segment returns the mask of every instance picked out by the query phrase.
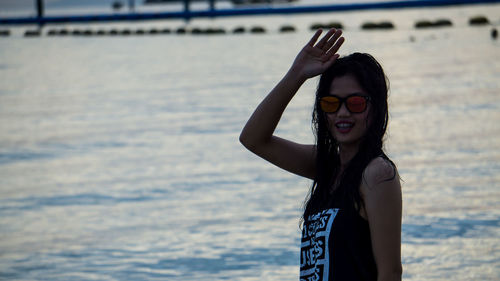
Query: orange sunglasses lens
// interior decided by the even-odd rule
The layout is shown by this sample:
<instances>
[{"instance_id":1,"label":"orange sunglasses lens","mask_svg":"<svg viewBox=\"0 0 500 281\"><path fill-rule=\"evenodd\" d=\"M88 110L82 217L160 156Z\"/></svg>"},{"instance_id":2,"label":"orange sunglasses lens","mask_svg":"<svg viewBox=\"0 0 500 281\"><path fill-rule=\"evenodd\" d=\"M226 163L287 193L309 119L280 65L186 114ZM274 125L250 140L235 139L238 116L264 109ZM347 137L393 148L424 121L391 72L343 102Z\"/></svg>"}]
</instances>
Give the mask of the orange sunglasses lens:
<instances>
[{"instance_id":1,"label":"orange sunglasses lens","mask_svg":"<svg viewBox=\"0 0 500 281\"><path fill-rule=\"evenodd\" d=\"M320 99L320 106L323 111L328 113L332 113L335 112L339 109L340 105L340 101L337 97L329 96L325 96Z\"/></svg>"},{"instance_id":2,"label":"orange sunglasses lens","mask_svg":"<svg viewBox=\"0 0 500 281\"><path fill-rule=\"evenodd\" d=\"M346 101L346 105L348 110L353 113L359 113L363 112L366 108L366 100L364 97L358 96L351 96L353 97L349 97Z\"/></svg>"},{"instance_id":3,"label":"orange sunglasses lens","mask_svg":"<svg viewBox=\"0 0 500 281\"><path fill-rule=\"evenodd\" d=\"M360 113L365 111L367 107L367 101L368 97L360 96L354 95L356 96L350 96L344 99L339 98L335 96L325 96L320 99L320 106L323 111L327 113L333 113L337 112L340 108L341 104L345 102L347 110L352 113Z\"/></svg>"}]
</instances>

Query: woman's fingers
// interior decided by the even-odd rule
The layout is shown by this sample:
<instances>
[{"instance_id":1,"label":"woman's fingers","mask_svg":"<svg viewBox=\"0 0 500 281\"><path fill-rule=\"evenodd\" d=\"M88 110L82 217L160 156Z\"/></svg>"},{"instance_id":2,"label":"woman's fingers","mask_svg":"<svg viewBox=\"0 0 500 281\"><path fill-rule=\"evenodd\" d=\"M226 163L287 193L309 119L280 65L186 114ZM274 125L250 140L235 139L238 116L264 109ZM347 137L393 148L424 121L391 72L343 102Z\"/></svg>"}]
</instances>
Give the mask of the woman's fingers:
<instances>
[{"instance_id":1,"label":"woman's fingers","mask_svg":"<svg viewBox=\"0 0 500 281\"><path fill-rule=\"evenodd\" d=\"M317 43L315 47L325 50L324 48L327 44L328 40L336 33L336 29L330 29L321 40ZM328 50L327 48L326 50Z\"/></svg>"},{"instance_id":2,"label":"woman's fingers","mask_svg":"<svg viewBox=\"0 0 500 281\"><path fill-rule=\"evenodd\" d=\"M327 54L332 54L330 55L336 54L339 49L343 43L344 43L345 39L344 37L339 37L341 38L336 37L339 38L334 40L336 41L331 41L336 43L332 45L327 52ZM340 36L340 35L341 34L337 35Z\"/></svg>"},{"instance_id":3,"label":"woman's fingers","mask_svg":"<svg viewBox=\"0 0 500 281\"><path fill-rule=\"evenodd\" d=\"M311 39L308 43L307 45L311 46L312 47L313 47L319 37L322 32L321 28L320 30L319 28L315 33Z\"/></svg>"},{"instance_id":4,"label":"woman's fingers","mask_svg":"<svg viewBox=\"0 0 500 281\"><path fill-rule=\"evenodd\" d=\"M340 37L342 33L342 31L340 30L336 30L332 36L331 36L323 47L322 49L326 52L335 44Z\"/></svg>"},{"instance_id":5,"label":"woman's fingers","mask_svg":"<svg viewBox=\"0 0 500 281\"><path fill-rule=\"evenodd\" d=\"M324 49L324 54L322 57L322 61L325 62L330 60L337 52L345 40L343 36L339 38L340 34L340 33L336 34L329 40Z\"/></svg>"}]
</instances>

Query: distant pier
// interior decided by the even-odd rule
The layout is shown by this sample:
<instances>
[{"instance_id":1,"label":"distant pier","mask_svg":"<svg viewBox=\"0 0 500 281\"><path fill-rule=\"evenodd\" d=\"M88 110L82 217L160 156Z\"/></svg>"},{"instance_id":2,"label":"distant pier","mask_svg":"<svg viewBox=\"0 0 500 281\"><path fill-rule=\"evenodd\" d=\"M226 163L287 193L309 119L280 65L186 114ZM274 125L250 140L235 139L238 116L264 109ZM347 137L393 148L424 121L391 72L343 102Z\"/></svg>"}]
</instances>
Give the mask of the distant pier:
<instances>
[{"instance_id":1,"label":"distant pier","mask_svg":"<svg viewBox=\"0 0 500 281\"><path fill-rule=\"evenodd\" d=\"M239 16L267 15L333 12L359 10L382 9L394 9L424 7L431 7L496 3L500 3L500 0L413 0L408 1L398 1L371 3L335 4L329 5L307 6L281 7L238 8L230 9L216 9L212 8L208 10L195 11L189 10L189 5L185 5L184 11L172 12L113 14L85 15L53 16L43 16L43 5L39 4L38 17L29 17L7 18L0 19L0 25L11 25L34 24L41 26L48 24L73 23L104 22L129 21L137 21L167 19L183 19L187 20L197 18L209 18ZM42 0L37 0L37 3L42 3Z\"/></svg>"}]
</instances>

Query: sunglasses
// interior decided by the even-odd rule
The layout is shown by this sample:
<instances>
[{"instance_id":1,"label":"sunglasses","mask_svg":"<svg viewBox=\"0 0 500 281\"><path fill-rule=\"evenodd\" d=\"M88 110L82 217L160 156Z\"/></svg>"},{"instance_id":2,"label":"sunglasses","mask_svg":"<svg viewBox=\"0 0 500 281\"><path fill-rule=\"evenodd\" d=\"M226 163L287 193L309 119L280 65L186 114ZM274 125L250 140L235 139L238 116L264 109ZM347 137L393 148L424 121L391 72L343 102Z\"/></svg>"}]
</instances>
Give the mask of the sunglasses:
<instances>
[{"instance_id":1,"label":"sunglasses","mask_svg":"<svg viewBox=\"0 0 500 281\"><path fill-rule=\"evenodd\" d=\"M358 94L353 94L343 98L331 95L320 98L320 106L322 110L326 113L334 113L338 111L343 103L345 103L347 110L351 113L361 113L365 111L367 107L367 103L370 99L370 96L365 96Z\"/></svg>"}]
</instances>

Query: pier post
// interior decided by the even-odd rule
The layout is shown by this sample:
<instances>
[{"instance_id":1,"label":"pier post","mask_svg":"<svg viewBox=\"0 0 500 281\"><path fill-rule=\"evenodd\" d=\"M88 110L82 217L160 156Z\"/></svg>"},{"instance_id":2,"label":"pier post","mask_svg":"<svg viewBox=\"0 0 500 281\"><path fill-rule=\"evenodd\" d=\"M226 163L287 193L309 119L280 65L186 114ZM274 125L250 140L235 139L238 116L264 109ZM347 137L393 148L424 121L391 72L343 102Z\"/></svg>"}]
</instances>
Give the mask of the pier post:
<instances>
[{"instance_id":1,"label":"pier post","mask_svg":"<svg viewBox=\"0 0 500 281\"><path fill-rule=\"evenodd\" d=\"M39 27L43 26L43 19L44 9L43 0L36 0L37 16L38 25Z\"/></svg>"},{"instance_id":2,"label":"pier post","mask_svg":"<svg viewBox=\"0 0 500 281\"><path fill-rule=\"evenodd\" d=\"M215 0L208 0L209 2L209 8L211 12L215 11Z\"/></svg>"},{"instance_id":3,"label":"pier post","mask_svg":"<svg viewBox=\"0 0 500 281\"><path fill-rule=\"evenodd\" d=\"M185 19L187 23L190 19L189 14L190 10L189 6L190 4L190 0L184 0L184 7Z\"/></svg>"},{"instance_id":4,"label":"pier post","mask_svg":"<svg viewBox=\"0 0 500 281\"><path fill-rule=\"evenodd\" d=\"M130 0L128 1L129 5L129 11L132 13L136 12L135 11L135 0Z\"/></svg>"}]
</instances>

